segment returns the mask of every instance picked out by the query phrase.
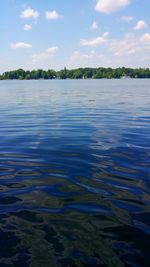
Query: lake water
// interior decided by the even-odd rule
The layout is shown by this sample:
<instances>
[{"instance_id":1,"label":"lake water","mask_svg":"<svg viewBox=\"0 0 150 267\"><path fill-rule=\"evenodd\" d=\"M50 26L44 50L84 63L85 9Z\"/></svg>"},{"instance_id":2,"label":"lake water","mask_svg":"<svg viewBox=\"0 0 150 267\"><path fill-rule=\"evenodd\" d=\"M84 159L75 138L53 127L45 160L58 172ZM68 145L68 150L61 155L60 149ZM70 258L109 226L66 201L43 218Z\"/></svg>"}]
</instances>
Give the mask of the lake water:
<instances>
[{"instance_id":1,"label":"lake water","mask_svg":"<svg viewBox=\"0 0 150 267\"><path fill-rule=\"evenodd\" d=\"M0 267L28 267L121 267L125 266L140 267L148 267L150 263L150 80L139 80L123 79L119 80L35 81L0 81L0 88Z\"/></svg>"}]
</instances>

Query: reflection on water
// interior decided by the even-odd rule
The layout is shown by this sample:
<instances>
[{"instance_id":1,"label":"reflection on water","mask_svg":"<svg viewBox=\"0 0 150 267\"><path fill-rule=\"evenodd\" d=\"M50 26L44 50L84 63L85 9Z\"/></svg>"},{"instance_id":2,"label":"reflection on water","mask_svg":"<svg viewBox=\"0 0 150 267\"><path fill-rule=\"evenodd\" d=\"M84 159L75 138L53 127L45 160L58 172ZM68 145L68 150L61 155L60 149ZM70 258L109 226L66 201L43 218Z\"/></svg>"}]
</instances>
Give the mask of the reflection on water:
<instances>
[{"instance_id":1,"label":"reflection on water","mask_svg":"<svg viewBox=\"0 0 150 267\"><path fill-rule=\"evenodd\" d=\"M150 96L148 80L111 80L85 81L0 81L0 224L0 267L14 266L19 267L48 267L52 266L77 267L83 266L96 267L123 267L127 266L140 267L149 267L150 229L150 176L149 172L150 160Z\"/></svg>"}]
</instances>

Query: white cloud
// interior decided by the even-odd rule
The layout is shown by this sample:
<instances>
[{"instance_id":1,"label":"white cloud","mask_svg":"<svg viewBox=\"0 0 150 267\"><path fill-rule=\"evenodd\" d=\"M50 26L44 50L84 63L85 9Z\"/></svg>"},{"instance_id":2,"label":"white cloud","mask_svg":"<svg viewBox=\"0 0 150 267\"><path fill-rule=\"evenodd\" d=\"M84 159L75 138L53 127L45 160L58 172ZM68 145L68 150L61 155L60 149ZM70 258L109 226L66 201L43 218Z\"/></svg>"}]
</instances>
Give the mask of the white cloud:
<instances>
[{"instance_id":1,"label":"white cloud","mask_svg":"<svg viewBox=\"0 0 150 267\"><path fill-rule=\"evenodd\" d=\"M32 48L32 45L27 43L21 42L17 42L19 43L13 43L11 44L11 48L15 49L26 48Z\"/></svg>"},{"instance_id":2,"label":"white cloud","mask_svg":"<svg viewBox=\"0 0 150 267\"><path fill-rule=\"evenodd\" d=\"M132 16L122 16L121 19L123 21L128 22L133 20L135 18Z\"/></svg>"},{"instance_id":3,"label":"white cloud","mask_svg":"<svg viewBox=\"0 0 150 267\"><path fill-rule=\"evenodd\" d=\"M46 19L51 20L56 20L62 17L61 15L54 10L52 11L46 11L45 15Z\"/></svg>"},{"instance_id":4,"label":"white cloud","mask_svg":"<svg viewBox=\"0 0 150 267\"><path fill-rule=\"evenodd\" d=\"M147 25L145 21L144 20L140 20L140 22L139 20L133 29L136 30L141 30L147 28Z\"/></svg>"},{"instance_id":5,"label":"white cloud","mask_svg":"<svg viewBox=\"0 0 150 267\"><path fill-rule=\"evenodd\" d=\"M125 7L130 4L131 0L97 0L97 3L95 9L96 11L108 14L115 12Z\"/></svg>"},{"instance_id":6,"label":"white cloud","mask_svg":"<svg viewBox=\"0 0 150 267\"><path fill-rule=\"evenodd\" d=\"M32 25L29 24L25 24L24 26L24 30L28 31L32 29Z\"/></svg>"},{"instance_id":7,"label":"white cloud","mask_svg":"<svg viewBox=\"0 0 150 267\"><path fill-rule=\"evenodd\" d=\"M54 47L49 47L47 50L47 51L41 53L33 54L32 56L32 60L34 64L39 62L44 61L48 59L53 56L54 56L54 54L60 49L56 46L52 46Z\"/></svg>"},{"instance_id":8,"label":"white cloud","mask_svg":"<svg viewBox=\"0 0 150 267\"><path fill-rule=\"evenodd\" d=\"M98 27L98 25L96 21L93 21L92 25L92 29L97 29Z\"/></svg>"},{"instance_id":9,"label":"white cloud","mask_svg":"<svg viewBox=\"0 0 150 267\"><path fill-rule=\"evenodd\" d=\"M111 67L118 67L122 66L129 67L149 67L149 62L150 56L149 58L150 44L150 33L141 34L140 36L132 32L130 32L119 38L107 38L107 43L102 46L94 48L95 51L88 51L90 46L86 48L87 52L82 53L81 51L75 51L71 56L66 66L70 68L83 67L94 67L98 66ZM104 33L103 37L107 37L108 33ZM89 41L88 44L89 46Z\"/></svg>"},{"instance_id":10,"label":"white cloud","mask_svg":"<svg viewBox=\"0 0 150 267\"><path fill-rule=\"evenodd\" d=\"M88 39L90 40L85 39L81 39L80 42L82 46L96 46L104 44L106 44L108 40L107 41L107 36L110 34L107 32L106 31L103 35L98 37L94 39Z\"/></svg>"},{"instance_id":11,"label":"white cloud","mask_svg":"<svg viewBox=\"0 0 150 267\"><path fill-rule=\"evenodd\" d=\"M139 36L134 33L127 33L126 35L120 38L116 38L112 39L108 37L106 45L94 48L95 51L88 51L89 47L87 48L87 52L82 53L81 51L75 51L71 56L66 66L70 68L83 67L94 67L98 66L111 67L118 67L122 66L129 67L149 67L149 63L150 39L150 33L146 33Z\"/></svg>"},{"instance_id":12,"label":"white cloud","mask_svg":"<svg viewBox=\"0 0 150 267\"><path fill-rule=\"evenodd\" d=\"M142 43L150 43L150 33L144 33L146 34L142 35L141 39L140 39Z\"/></svg>"},{"instance_id":13,"label":"white cloud","mask_svg":"<svg viewBox=\"0 0 150 267\"><path fill-rule=\"evenodd\" d=\"M132 48L128 50L128 54L131 55L136 53L141 49L139 48Z\"/></svg>"},{"instance_id":14,"label":"white cloud","mask_svg":"<svg viewBox=\"0 0 150 267\"><path fill-rule=\"evenodd\" d=\"M22 11L22 12L20 17L24 19L30 18L37 19L39 16L39 12L33 9L29 8L25 9Z\"/></svg>"},{"instance_id":15,"label":"white cloud","mask_svg":"<svg viewBox=\"0 0 150 267\"><path fill-rule=\"evenodd\" d=\"M54 46L47 49L47 51L48 53L52 55L56 53L59 49L57 46Z\"/></svg>"},{"instance_id":16,"label":"white cloud","mask_svg":"<svg viewBox=\"0 0 150 267\"><path fill-rule=\"evenodd\" d=\"M90 51L90 53L84 54L82 54L78 51L73 52L73 53L70 58L71 61L82 60L80 59L88 60L93 58L95 54L95 51L91 50L93 51Z\"/></svg>"},{"instance_id":17,"label":"white cloud","mask_svg":"<svg viewBox=\"0 0 150 267\"><path fill-rule=\"evenodd\" d=\"M124 38L119 40L115 39L116 40L111 40L109 46L110 49L114 54L116 56L122 57L121 56L134 54L140 50L141 50L141 48L139 44L139 41L133 34L129 33L127 34L126 34Z\"/></svg>"},{"instance_id":18,"label":"white cloud","mask_svg":"<svg viewBox=\"0 0 150 267\"><path fill-rule=\"evenodd\" d=\"M140 55L139 53L143 54L146 53L146 49L147 51L149 50L150 40L150 33L143 34L142 36L137 36L131 33L129 33L125 35L125 37L119 40L115 39L110 41L108 46L111 52L112 51L114 55L115 56L122 57L135 54Z\"/></svg>"},{"instance_id":19,"label":"white cloud","mask_svg":"<svg viewBox=\"0 0 150 267\"><path fill-rule=\"evenodd\" d=\"M89 51L91 52L86 53L82 53L78 51L74 51L70 57L68 62L67 65L66 63L67 67L72 68L85 67L89 66L94 67L99 66L99 61L103 59L104 55L100 53L99 54L97 53L93 50Z\"/></svg>"}]
</instances>

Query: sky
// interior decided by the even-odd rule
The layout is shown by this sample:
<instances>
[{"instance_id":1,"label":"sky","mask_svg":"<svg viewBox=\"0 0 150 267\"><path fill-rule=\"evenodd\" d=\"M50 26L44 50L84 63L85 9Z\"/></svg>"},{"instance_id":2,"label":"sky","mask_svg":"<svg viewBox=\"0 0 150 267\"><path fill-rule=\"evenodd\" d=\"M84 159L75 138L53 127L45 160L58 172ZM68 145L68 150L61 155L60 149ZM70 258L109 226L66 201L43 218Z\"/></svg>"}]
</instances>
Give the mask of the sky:
<instances>
[{"instance_id":1,"label":"sky","mask_svg":"<svg viewBox=\"0 0 150 267\"><path fill-rule=\"evenodd\" d=\"M58 70L65 67L69 68L88 67L133 67L150 67L150 0L6 0L1 2L0 9L0 73L11 70L22 68L26 70L37 69L53 69Z\"/></svg>"}]
</instances>

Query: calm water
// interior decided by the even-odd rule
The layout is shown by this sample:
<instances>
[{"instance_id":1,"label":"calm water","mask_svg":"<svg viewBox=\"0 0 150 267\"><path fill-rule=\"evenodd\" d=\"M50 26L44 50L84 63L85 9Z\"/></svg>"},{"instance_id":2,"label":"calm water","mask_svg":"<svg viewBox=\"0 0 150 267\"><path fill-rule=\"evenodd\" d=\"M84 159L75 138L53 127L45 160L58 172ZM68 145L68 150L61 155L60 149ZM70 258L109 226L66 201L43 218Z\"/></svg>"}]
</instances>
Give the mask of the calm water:
<instances>
[{"instance_id":1,"label":"calm water","mask_svg":"<svg viewBox=\"0 0 150 267\"><path fill-rule=\"evenodd\" d=\"M150 112L150 80L125 80L47 81L0 81L0 88L0 267L12 266L17 267L100 267L121 267L125 266L142 267L150 266Z\"/></svg>"}]
</instances>

